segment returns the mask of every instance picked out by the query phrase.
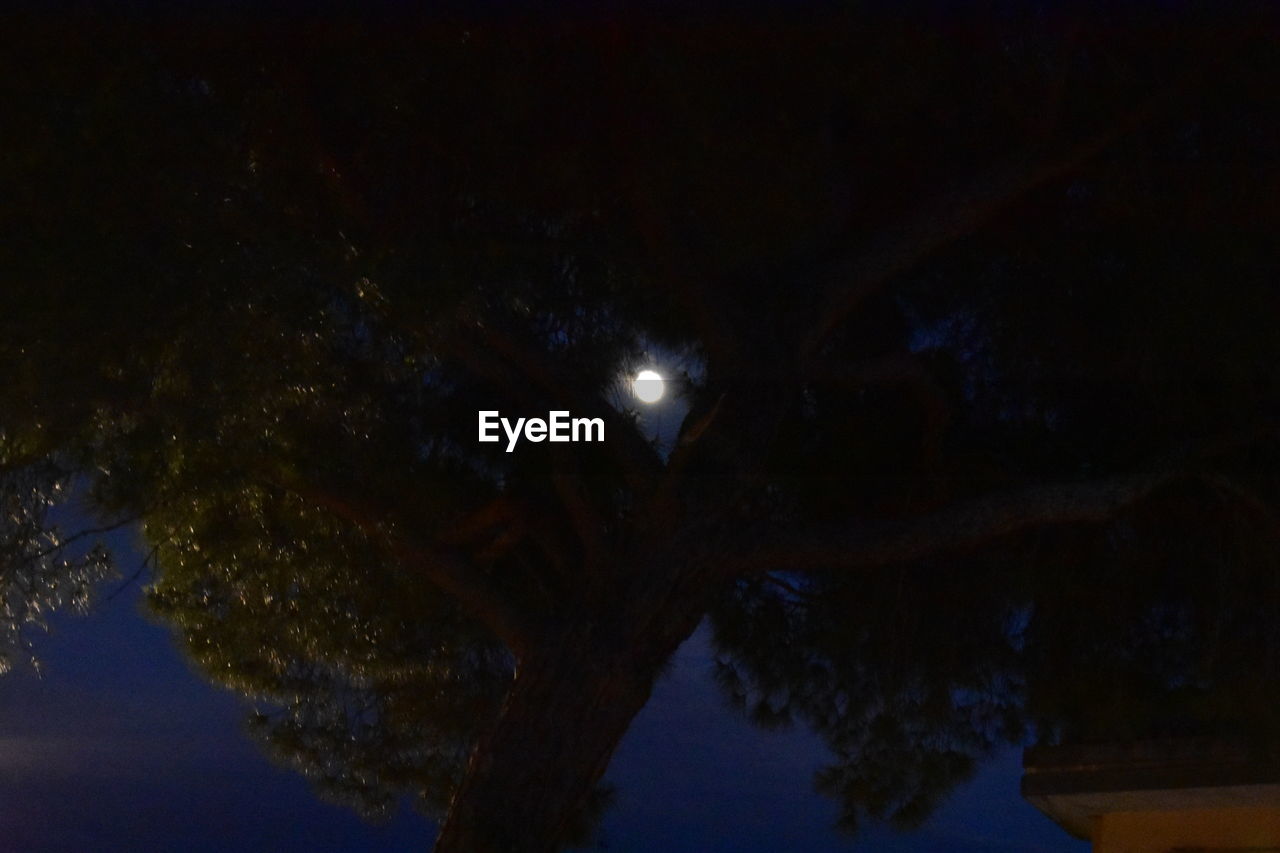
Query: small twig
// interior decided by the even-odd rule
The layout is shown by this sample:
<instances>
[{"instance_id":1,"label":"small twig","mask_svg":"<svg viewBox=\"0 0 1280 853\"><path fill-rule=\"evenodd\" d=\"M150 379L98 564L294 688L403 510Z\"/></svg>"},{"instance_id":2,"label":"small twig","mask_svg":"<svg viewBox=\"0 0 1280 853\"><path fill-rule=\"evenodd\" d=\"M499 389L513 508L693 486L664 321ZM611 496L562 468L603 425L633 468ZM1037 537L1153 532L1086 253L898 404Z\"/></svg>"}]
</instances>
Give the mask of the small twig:
<instances>
[{"instance_id":1,"label":"small twig","mask_svg":"<svg viewBox=\"0 0 1280 853\"><path fill-rule=\"evenodd\" d=\"M49 556L86 537L112 532L140 520L142 515L129 517L106 526L84 529L53 546L51 546L30 556L34 559L39 559Z\"/></svg>"},{"instance_id":2,"label":"small twig","mask_svg":"<svg viewBox=\"0 0 1280 853\"><path fill-rule=\"evenodd\" d=\"M120 584L120 586L111 593L104 599L104 603L110 602L132 585L139 578L152 562L158 551L160 544L153 546L132 575Z\"/></svg>"}]
</instances>

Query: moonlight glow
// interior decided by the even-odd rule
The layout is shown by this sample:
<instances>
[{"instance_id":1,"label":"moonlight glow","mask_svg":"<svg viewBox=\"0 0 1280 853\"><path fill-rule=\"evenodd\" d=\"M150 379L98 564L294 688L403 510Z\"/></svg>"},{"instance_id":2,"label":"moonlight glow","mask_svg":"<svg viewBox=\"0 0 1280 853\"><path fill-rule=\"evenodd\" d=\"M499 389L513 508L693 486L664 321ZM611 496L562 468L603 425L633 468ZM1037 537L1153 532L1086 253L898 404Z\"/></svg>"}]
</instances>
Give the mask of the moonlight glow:
<instances>
[{"instance_id":1,"label":"moonlight glow","mask_svg":"<svg viewBox=\"0 0 1280 853\"><path fill-rule=\"evenodd\" d=\"M651 404L656 402L662 398L664 393L664 381L662 376L653 370L644 370L639 372L633 381L633 393L642 402Z\"/></svg>"}]
</instances>

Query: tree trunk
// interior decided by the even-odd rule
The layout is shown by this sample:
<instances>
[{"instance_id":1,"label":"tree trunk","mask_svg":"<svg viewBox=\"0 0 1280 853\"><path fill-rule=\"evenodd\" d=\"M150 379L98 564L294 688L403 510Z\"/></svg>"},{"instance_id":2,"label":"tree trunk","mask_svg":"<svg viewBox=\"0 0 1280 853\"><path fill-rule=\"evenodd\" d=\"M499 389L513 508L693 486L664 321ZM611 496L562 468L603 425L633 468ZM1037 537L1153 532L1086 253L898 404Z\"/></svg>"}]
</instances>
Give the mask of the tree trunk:
<instances>
[{"instance_id":1,"label":"tree trunk","mask_svg":"<svg viewBox=\"0 0 1280 853\"><path fill-rule=\"evenodd\" d=\"M494 729L476 745L467 774L455 795L434 849L435 853L553 853L561 848L583 819L593 788L605 771L613 751L649 697L653 683L667 660L697 626L698 615L685 613L662 613L640 631L620 631L616 621L597 618L557 633L554 638L535 645L522 656L512 687Z\"/></svg>"}]
</instances>

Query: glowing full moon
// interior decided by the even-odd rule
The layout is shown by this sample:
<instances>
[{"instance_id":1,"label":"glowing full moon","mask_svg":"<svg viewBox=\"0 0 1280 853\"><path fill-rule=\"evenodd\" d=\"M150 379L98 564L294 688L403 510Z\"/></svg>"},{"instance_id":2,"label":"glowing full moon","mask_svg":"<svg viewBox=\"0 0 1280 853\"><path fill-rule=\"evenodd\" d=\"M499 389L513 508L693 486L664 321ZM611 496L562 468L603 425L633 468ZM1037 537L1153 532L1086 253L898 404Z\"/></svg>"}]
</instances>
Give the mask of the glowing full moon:
<instances>
[{"instance_id":1,"label":"glowing full moon","mask_svg":"<svg viewBox=\"0 0 1280 853\"><path fill-rule=\"evenodd\" d=\"M639 372L633 381L633 394L644 403L655 403L663 397L664 391L664 380L662 376L653 370L644 370Z\"/></svg>"}]
</instances>

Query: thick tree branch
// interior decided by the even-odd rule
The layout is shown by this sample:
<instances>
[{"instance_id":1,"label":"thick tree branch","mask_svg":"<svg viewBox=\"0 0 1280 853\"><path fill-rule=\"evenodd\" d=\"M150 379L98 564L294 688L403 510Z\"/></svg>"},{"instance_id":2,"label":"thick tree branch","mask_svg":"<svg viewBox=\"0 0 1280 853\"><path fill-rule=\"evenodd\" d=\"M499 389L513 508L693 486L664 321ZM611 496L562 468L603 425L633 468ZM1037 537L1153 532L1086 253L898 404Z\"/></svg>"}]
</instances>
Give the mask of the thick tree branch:
<instances>
[{"instance_id":1,"label":"thick tree branch","mask_svg":"<svg viewBox=\"0 0 1280 853\"><path fill-rule=\"evenodd\" d=\"M727 392L721 392L713 403L708 408L696 407L687 415L676 447L669 457L662 482L650 501L651 509L660 512L669 512L675 507L677 495L683 485L686 471L699 445L699 441L716 420L726 399Z\"/></svg>"},{"instance_id":2,"label":"thick tree branch","mask_svg":"<svg viewBox=\"0 0 1280 853\"><path fill-rule=\"evenodd\" d=\"M1279 427L1272 421L1264 421L1221 436L1181 458L1181 462L1148 471L1085 482L1039 484L983 496L914 518L883 522L838 524L808 528L762 539L760 546L723 561L731 576L777 570L803 571L871 567L899 563L979 546L1004 536L1043 525L1106 521L1150 496L1153 492L1180 479L1196 479L1246 505L1260 517L1275 518L1274 513L1260 499L1207 466L1211 460L1276 437Z\"/></svg>"},{"instance_id":3,"label":"thick tree branch","mask_svg":"<svg viewBox=\"0 0 1280 853\"><path fill-rule=\"evenodd\" d=\"M817 319L801 343L799 354L802 365L813 359L828 336L868 298L897 277L913 269L939 249L975 231L1030 192L1074 170L1146 120L1167 96L1163 95L1150 100L1128 114L1122 120L1092 136L1060 150L1037 156L1027 156L1002 164L961 188L945 193L921 206L906 220L880 234L858 256L838 262L829 276L834 283L817 314Z\"/></svg>"},{"instance_id":4,"label":"thick tree branch","mask_svg":"<svg viewBox=\"0 0 1280 853\"><path fill-rule=\"evenodd\" d=\"M581 544L586 563L593 566L600 565L606 552L607 527L603 518L587 493L577 465L568 452L559 452L556 461L557 467L551 478L557 495Z\"/></svg>"},{"instance_id":5,"label":"thick tree branch","mask_svg":"<svg viewBox=\"0 0 1280 853\"><path fill-rule=\"evenodd\" d=\"M461 516L452 523L450 531L442 540L448 544L458 546L483 538L497 527L510 524L523 511L513 499L506 495L500 495L482 506Z\"/></svg>"},{"instance_id":6,"label":"thick tree branch","mask_svg":"<svg viewBox=\"0 0 1280 853\"><path fill-rule=\"evenodd\" d=\"M863 524L832 525L805 529L767 540L762 546L732 559L726 565L731 574L738 575L783 569L794 571L867 568L914 560L978 546L1002 537L1041 525L1106 521L1186 473L1184 469L1170 469L1082 483L1043 484L989 495L911 519Z\"/></svg>"},{"instance_id":7,"label":"thick tree branch","mask_svg":"<svg viewBox=\"0 0 1280 853\"><path fill-rule=\"evenodd\" d=\"M548 558L553 560L560 559L559 551L553 548L549 538L530 535L547 527L546 519L534 519L530 506L507 495L500 495L479 508L459 517L439 539L440 544L464 549L482 564L492 563L506 555L527 538L531 538L543 548Z\"/></svg>"},{"instance_id":8,"label":"thick tree branch","mask_svg":"<svg viewBox=\"0 0 1280 853\"><path fill-rule=\"evenodd\" d=\"M472 562L462 550L424 539L396 522L396 510L374 499L328 488L293 477L286 482L277 481L278 485L358 528L372 539L386 544L396 558L409 567L421 571L427 580L456 601L462 609L492 630L517 655L527 648L535 630L528 617L490 576Z\"/></svg>"},{"instance_id":9,"label":"thick tree branch","mask_svg":"<svg viewBox=\"0 0 1280 853\"><path fill-rule=\"evenodd\" d=\"M1240 508L1262 526L1273 536L1280 537L1280 514L1252 489L1232 478L1216 472L1204 472L1200 477L1208 486L1221 496L1224 501Z\"/></svg>"},{"instance_id":10,"label":"thick tree branch","mask_svg":"<svg viewBox=\"0 0 1280 853\"><path fill-rule=\"evenodd\" d=\"M920 357L908 352L897 352L848 364L835 365L825 364L810 370L806 377L822 385L831 384L853 390L875 387L898 387L908 392L925 421L925 451L929 456L936 453L952 415L951 403L945 390Z\"/></svg>"}]
</instances>

